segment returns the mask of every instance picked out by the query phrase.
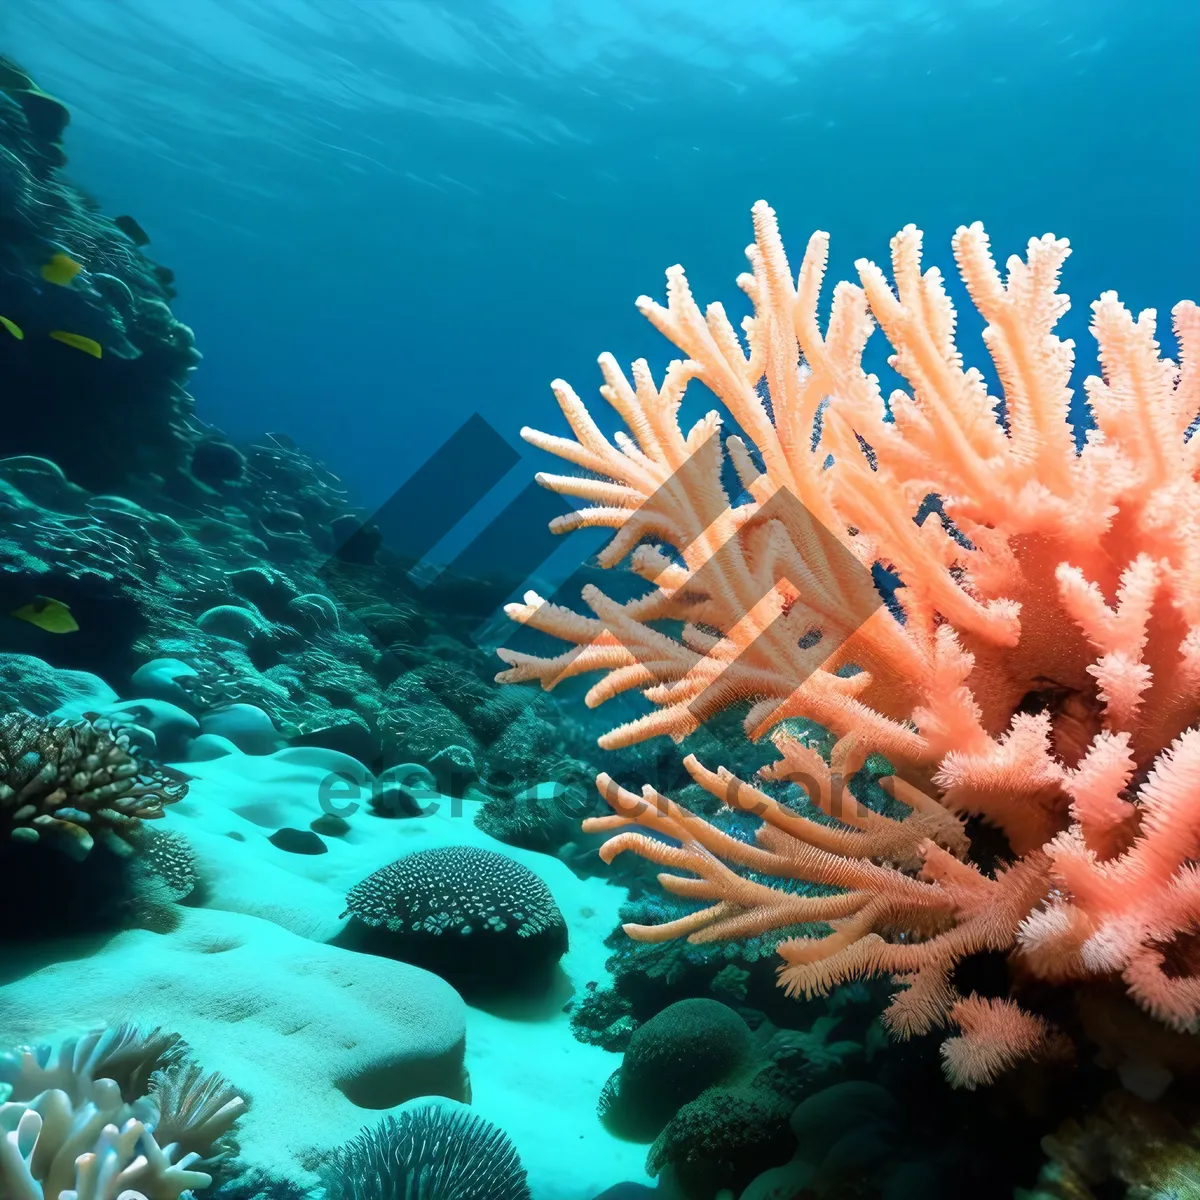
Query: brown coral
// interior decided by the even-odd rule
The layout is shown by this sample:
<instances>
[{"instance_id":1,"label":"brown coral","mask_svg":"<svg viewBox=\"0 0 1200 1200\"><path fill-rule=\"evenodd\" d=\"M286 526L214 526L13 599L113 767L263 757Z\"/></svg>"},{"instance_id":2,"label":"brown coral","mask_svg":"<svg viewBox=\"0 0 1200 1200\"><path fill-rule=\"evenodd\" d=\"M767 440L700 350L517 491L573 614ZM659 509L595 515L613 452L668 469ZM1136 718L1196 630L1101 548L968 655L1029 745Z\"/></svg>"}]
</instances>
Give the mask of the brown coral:
<instances>
[{"instance_id":1,"label":"brown coral","mask_svg":"<svg viewBox=\"0 0 1200 1200\"><path fill-rule=\"evenodd\" d=\"M1114 1184L1123 1184L1125 1200L1200 1200L1200 1123L1194 1116L1182 1119L1160 1106L1149 1104L1125 1091L1110 1093L1097 1110L1080 1121L1070 1121L1041 1143L1049 1158L1032 1192L1017 1191L1018 1200L1096 1200L1099 1196L1111 1194Z\"/></svg>"},{"instance_id":2,"label":"brown coral","mask_svg":"<svg viewBox=\"0 0 1200 1200\"><path fill-rule=\"evenodd\" d=\"M98 836L119 853L129 853L128 837L142 820L162 818L164 807L184 797L188 786L137 760L128 733L109 728L102 719L58 722L19 712L0 717L0 832L15 840L36 842L45 834L74 858L87 856Z\"/></svg>"}]
</instances>

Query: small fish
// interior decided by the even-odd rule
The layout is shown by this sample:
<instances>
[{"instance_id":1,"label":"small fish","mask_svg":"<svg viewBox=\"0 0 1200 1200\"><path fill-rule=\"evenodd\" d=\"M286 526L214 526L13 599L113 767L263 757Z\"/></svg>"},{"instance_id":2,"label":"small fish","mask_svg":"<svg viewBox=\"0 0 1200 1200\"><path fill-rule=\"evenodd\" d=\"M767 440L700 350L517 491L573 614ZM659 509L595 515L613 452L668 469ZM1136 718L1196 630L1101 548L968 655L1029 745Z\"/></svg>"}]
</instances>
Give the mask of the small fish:
<instances>
[{"instance_id":1,"label":"small fish","mask_svg":"<svg viewBox=\"0 0 1200 1200\"><path fill-rule=\"evenodd\" d=\"M24 332L17 324L8 318L0 315L0 326L3 326L12 336L18 340L24 339Z\"/></svg>"},{"instance_id":2,"label":"small fish","mask_svg":"<svg viewBox=\"0 0 1200 1200\"><path fill-rule=\"evenodd\" d=\"M49 261L41 269L42 278L55 285L64 287L69 286L75 277L83 270L83 266L67 254L59 252L54 254Z\"/></svg>"},{"instance_id":3,"label":"small fish","mask_svg":"<svg viewBox=\"0 0 1200 1200\"><path fill-rule=\"evenodd\" d=\"M54 330L49 333L49 337L62 343L78 349L98 359L102 358L102 346L93 339L77 334L58 330Z\"/></svg>"},{"instance_id":4,"label":"small fish","mask_svg":"<svg viewBox=\"0 0 1200 1200\"><path fill-rule=\"evenodd\" d=\"M78 631L79 627L66 603L44 596L37 596L34 601L12 612L11 616L51 633L64 634Z\"/></svg>"},{"instance_id":5,"label":"small fish","mask_svg":"<svg viewBox=\"0 0 1200 1200\"><path fill-rule=\"evenodd\" d=\"M113 224L137 246L141 247L148 244L150 240L149 236L137 221L130 215L120 215L113 218Z\"/></svg>"}]
</instances>

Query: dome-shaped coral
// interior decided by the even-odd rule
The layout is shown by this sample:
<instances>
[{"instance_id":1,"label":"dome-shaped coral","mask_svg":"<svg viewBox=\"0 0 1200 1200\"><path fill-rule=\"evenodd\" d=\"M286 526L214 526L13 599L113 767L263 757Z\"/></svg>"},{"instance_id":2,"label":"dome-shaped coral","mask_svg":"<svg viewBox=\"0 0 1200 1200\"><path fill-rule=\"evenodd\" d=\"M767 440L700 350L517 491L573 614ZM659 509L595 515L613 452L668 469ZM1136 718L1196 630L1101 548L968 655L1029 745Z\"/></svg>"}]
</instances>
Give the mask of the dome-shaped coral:
<instances>
[{"instance_id":1,"label":"dome-shaped coral","mask_svg":"<svg viewBox=\"0 0 1200 1200\"><path fill-rule=\"evenodd\" d=\"M738 1195L764 1166L785 1161L795 1142L788 1126L789 1104L770 1090L744 1086L711 1088L685 1106L669 1122L648 1153L647 1168L651 1175L657 1175L670 1165L678 1185L690 1200L711 1200L724 1188Z\"/></svg>"},{"instance_id":2,"label":"dome-shaped coral","mask_svg":"<svg viewBox=\"0 0 1200 1200\"><path fill-rule=\"evenodd\" d=\"M682 1106L695 1099L712 1086L746 1077L759 1062L751 1032L741 1017L731 1008L714 1000L699 998L674 1002L634 1032L621 1067L611 1078L600 1100L600 1114L613 1130L635 1140L651 1141Z\"/></svg>"},{"instance_id":3,"label":"dome-shaped coral","mask_svg":"<svg viewBox=\"0 0 1200 1200\"><path fill-rule=\"evenodd\" d=\"M568 936L564 919L546 884L529 869L502 854L474 847L456 846L424 850L407 856L373 873L349 891L345 913L380 934L367 939L367 948L425 966L459 986L493 985L502 981L515 982L538 968L553 964L567 950Z\"/></svg>"}]
</instances>

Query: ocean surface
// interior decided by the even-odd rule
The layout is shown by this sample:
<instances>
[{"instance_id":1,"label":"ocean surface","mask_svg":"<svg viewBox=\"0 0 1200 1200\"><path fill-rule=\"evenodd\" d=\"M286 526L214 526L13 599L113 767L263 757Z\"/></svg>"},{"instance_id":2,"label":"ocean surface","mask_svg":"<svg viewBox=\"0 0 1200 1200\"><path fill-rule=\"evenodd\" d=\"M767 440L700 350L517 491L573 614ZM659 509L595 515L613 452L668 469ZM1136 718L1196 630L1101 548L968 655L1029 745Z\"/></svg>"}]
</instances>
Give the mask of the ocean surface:
<instances>
[{"instance_id":1,"label":"ocean surface","mask_svg":"<svg viewBox=\"0 0 1200 1200\"><path fill-rule=\"evenodd\" d=\"M1169 0L0 0L0 1200L1200 1200L1200 734L1196 425L1200 412L1200 316L1177 301L1200 294L1200 2ZM665 303L672 265L739 330L754 308L736 278L754 265L760 316L750 382L715 369L720 319L656 333L634 302ZM712 470L704 425L684 444L642 375L636 401L607 381L639 444L610 439L621 421L600 396L602 352L656 380L691 354L682 430L716 407L740 442ZM895 276L890 239L913 224L958 316L946 321L936 274L903 277L905 311L856 358L852 281ZM824 294L786 320L763 199L774 208L794 279L813 231L830 235ZM958 272L979 221L1007 286L985 320ZM833 308L841 374L809 353ZM788 442L789 478L769 442L797 411L808 424ZM1157 346L1105 300L1113 292L1133 314L1155 309ZM571 384L592 415L568 422L550 387ZM548 522L590 504L589 528L551 538ZM867 422L875 387L917 392ZM858 485L825 484L861 448ZM834 382L809 406L810 367Z\"/></svg>"}]
</instances>

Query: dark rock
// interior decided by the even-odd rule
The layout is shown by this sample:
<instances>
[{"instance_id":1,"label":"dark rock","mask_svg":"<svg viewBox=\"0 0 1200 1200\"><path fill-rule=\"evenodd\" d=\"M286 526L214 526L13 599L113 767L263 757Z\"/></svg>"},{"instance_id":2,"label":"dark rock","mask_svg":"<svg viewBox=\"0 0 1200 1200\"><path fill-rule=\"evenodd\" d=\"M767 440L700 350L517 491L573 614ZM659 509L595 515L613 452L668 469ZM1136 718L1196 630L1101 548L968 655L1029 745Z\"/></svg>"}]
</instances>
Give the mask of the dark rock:
<instances>
[{"instance_id":1,"label":"dark rock","mask_svg":"<svg viewBox=\"0 0 1200 1200\"><path fill-rule=\"evenodd\" d=\"M302 515L289 509L266 509L261 515L260 519L265 528L274 533L293 533L304 529L305 521Z\"/></svg>"},{"instance_id":2,"label":"dark rock","mask_svg":"<svg viewBox=\"0 0 1200 1200\"><path fill-rule=\"evenodd\" d=\"M212 485L237 482L245 475L246 458L236 447L225 441L212 439L202 442L193 450L190 466L191 474L201 482Z\"/></svg>"},{"instance_id":3,"label":"dark rock","mask_svg":"<svg viewBox=\"0 0 1200 1200\"><path fill-rule=\"evenodd\" d=\"M475 782L479 777L474 755L469 747L458 745L449 745L432 756L428 764L440 791L449 796L460 796L470 784Z\"/></svg>"},{"instance_id":4,"label":"dark rock","mask_svg":"<svg viewBox=\"0 0 1200 1200\"><path fill-rule=\"evenodd\" d=\"M272 632L270 624L252 609L227 604L213 607L200 614L196 620L198 628L207 633L241 643L246 644L257 638L269 638Z\"/></svg>"},{"instance_id":5,"label":"dark rock","mask_svg":"<svg viewBox=\"0 0 1200 1200\"><path fill-rule=\"evenodd\" d=\"M312 632L323 630L336 631L341 629L341 615L337 605L332 598L321 593L309 593L297 596L288 603L288 615L291 621L297 628Z\"/></svg>"},{"instance_id":6,"label":"dark rock","mask_svg":"<svg viewBox=\"0 0 1200 1200\"><path fill-rule=\"evenodd\" d=\"M419 798L407 787L394 782L389 785L373 791L370 800L370 808L375 815L387 818L413 818L423 815L423 806Z\"/></svg>"},{"instance_id":7,"label":"dark rock","mask_svg":"<svg viewBox=\"0 0 1200 1200\"><path fill-rule=\"evenodd\" d=\"M411 818L426 815L431 802L435 803L438 795L435 782L431 773L419 764L407 763L389 768L379 775L370 799L371 810L378 816L390 818Z\"/></svg>"},{"instance_id":8,"label":"dark rock","mask_svg":"<svg viewBox=\"0 0 1200 1200\"><path fill-rule=\"evenodd\" d=\"M347 718L309 729L289 739L291 746L314 746L337 751L356 759L368 767L378 759L380 748L378 736L361 719Z\"/></svg>"},{"instance_id":9,"label":"dark rock","mask_svg":"<svg viewBox=\"0 0 1200 1200\"><path fill-rule=\"evenodd\" d=\"M327 812L314 819L310 824L310 828L314 833L330 837L342 837L350 831L352 825L346 819Z\"/></svg>"},{"instance_id":10,"label":"dark rock","mask_svg":"<svg viewBox=\"0 0 1200 1200\"><path fill-rule=\"evenodd\" d=\"M254 566L232 571L226 577L229 584L240 597L257 607L269 620L276 621L283 620L288 614L288 605L300 594L298 588L286 575L264 566Z\"/></svg>"},{"instance_id":11,"label":"dark rock","mask_svg":"<svg viewBox=\"0 0 1200 1200\"><path fill-rule=\"evenodd\" d=\"M374 525L364 523L358 518L350 514L344 514L334 519L330 525L330 530L337 548L337 557L343 562L367 565L374 563L383 539L381 531Z\"/></svg>"},{"instance_id":12,"label":"dark rock","mask_svg":"<svg viewBox=\"0 0 1200 1200\"><path fill-rule=\"evenodd\" d=\"M329 849L324 842L314 831L285 827L270 835L268 840L278 848L290 853L305 855L315 855L327 853Z\"/></svg>"}]
</instances>

